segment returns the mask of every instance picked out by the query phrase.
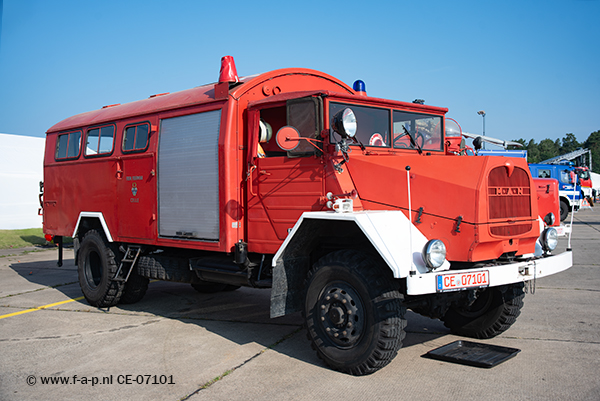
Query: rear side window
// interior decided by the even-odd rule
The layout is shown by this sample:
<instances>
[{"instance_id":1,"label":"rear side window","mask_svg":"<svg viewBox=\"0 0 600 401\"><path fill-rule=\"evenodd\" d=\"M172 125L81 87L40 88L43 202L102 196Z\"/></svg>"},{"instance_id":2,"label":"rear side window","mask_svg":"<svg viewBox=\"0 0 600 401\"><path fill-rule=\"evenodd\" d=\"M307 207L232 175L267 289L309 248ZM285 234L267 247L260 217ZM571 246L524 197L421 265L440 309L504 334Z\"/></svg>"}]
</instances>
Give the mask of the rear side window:
<instances>
[{"instance_id":1,"label":"rear side window","mask_svg":"<svg viewBox=\"0 0 600 401\"><path fill-rule=\"evenodd\" d=\"M144 124L140 124L126 127L123 140L123 151L127 152L142 151L146 149L148 143L149 129L149 124L145 123Z\"/></svg>"},{"instance_id":2,"label":"rear side window","mask_svg":"<svg viewBox=\"0 0 600 401\"><path fill-rule=\"evenodd\" d=\"M548 169L539 169L538 172L538 178L551 178L551 171Z\"/></svg>"},{"instance_id":3,"label":"rear side window","mask_svg":"<svg viewBox=\"0 0 600 401\"><path fill-rule=\"evenodd\" d=\"M85 155L88 156L104 155L112 153L114 141L114 126L110 125L110 126L97 127L89 130L87 134L85 151Z\"/></svg>"},{"instance_id":4,"label":"rear side window","mask_svg":"<svg viewBox=\"0 0 600 401\"><path fill-rule=\"evenodd\" d=\"M65 133L58 136L57 146L55 156L56 160L63 159L69 159L76 158L79 156L81 140L81 131L75 131L73 132Z\"/></svg>"}]
</instances>

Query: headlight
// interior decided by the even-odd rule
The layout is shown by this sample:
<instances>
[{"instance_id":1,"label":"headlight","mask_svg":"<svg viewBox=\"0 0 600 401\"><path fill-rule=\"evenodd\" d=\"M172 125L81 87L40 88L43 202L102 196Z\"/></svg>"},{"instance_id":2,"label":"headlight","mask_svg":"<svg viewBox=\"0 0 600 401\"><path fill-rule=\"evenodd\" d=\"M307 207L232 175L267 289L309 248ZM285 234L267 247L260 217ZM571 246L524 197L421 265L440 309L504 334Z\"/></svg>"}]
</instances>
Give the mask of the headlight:
<instances>
[{"instance_id":1,"label":"headlight","mask_svg":"<svg viewBox=\"0 0 600 401\"><path fill-rule=\"evenodd\" d=\"M428 268L431 270L438 268L444 263L446 255L446 248L444 244L441 240L434 239L427 242L423 249L422 254Z\"/></svg>"},{"instance_id":2,"label":"headlight","mask_svg":"<svg viewBox=\"0 0 600 401\"><path fill-rule=\"evenodd\" d=\"M555 215L551 212L544 217L544 222L549 226L555 225L554 224L556 220Z\"/></svg>"},{"instance_id":3,"label":"headlight","mask_svg":"<svg viewBox=\"0 0 600 401\"><path fill-rule=\"evenodd\" d=\"M558 243L558 236L557 231L554 227L549 227L543 231L541 237L541 241L544 251L553 251L557 247Z\"/></svg>"},{"instance_id":4,"label":"headlight","mask_svg":"<svg viewBox=\"0 0 600 401\"><path fill-rule=\"evenodd\" d=\"M357 128L357 124L356 117L353 111L349 108L345 108L336 114L333 119L333 129L339 134L343 137L352 138L356 135Z\"/></svg>"}]
</instances>

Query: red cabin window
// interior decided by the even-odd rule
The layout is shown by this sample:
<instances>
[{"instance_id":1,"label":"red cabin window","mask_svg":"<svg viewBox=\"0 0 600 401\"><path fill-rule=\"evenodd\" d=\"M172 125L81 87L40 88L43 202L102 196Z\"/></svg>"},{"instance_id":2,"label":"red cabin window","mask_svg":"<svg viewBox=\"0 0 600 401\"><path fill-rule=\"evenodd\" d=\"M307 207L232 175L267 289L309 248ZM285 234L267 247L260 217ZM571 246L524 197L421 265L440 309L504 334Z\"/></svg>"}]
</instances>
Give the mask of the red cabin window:
<instances>
[{"instance_id":1,"label":"red cabin window","mask_svg":"<svg viewBox=\"0 0 600 401\"><path fill-rule=\"evenodd\" d=\"M86 140L85 153L84 151L85 156L90 156L107 155L113 152L114 136L114 125L99 127L88 130Z\"/></svg>"},{"instance_id":2,"label":"red cabin window","mask_svg":"<svg viewBox=\"0 0 600 401\"><path fill-rule=\"evenodd\" d=\"M56 150L55 157L57 160L62 159L73 159L79 157L81 140L81 131L72 132L61 134L58 137Z\"/></svg>"},{"instance_id":3,"label":"red cabin window","mask_svg":"<svg viewBox=\"0 0 600 401\"><path fill-rule=\"evenodd\" d=\"M127 152L142 151L147 148L149 132L149 124L145 123L144 124L140 124L126 127L124 136L123 141L123 151Z\"/></svg>"}]
</instances>

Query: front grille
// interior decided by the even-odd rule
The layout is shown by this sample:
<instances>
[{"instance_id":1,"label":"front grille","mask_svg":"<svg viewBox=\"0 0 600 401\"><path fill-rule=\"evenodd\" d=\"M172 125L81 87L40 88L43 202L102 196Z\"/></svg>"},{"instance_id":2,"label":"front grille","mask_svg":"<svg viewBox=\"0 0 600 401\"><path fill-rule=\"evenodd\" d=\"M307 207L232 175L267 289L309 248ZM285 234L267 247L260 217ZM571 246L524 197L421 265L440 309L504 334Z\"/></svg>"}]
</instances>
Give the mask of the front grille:
<instances>
[{"instance_id":1,"label":"front grille","mask_svg":"<svg viewBox=\"0 0 600 401\"><path fill-rule=\"evenodd\" d=\"M512 218L531 217L531 190L528 172L516 166L509 177L508 173L509 169L505 165L491 169L488 180L489 219L503 219Z\"/></svg>"},{"instance_id":2,"label":"front grille","mask_svg":"<svg viewBox=\"0 0 600 401\"><path fill-rule=\"evenodd\" d=\"M530 222L529 224L517 224L506 226L502 226L490 227L490 231L493 235L502 236L514 236L526 233L532 230L533 226Z\"/></svg>"}]
</instances>

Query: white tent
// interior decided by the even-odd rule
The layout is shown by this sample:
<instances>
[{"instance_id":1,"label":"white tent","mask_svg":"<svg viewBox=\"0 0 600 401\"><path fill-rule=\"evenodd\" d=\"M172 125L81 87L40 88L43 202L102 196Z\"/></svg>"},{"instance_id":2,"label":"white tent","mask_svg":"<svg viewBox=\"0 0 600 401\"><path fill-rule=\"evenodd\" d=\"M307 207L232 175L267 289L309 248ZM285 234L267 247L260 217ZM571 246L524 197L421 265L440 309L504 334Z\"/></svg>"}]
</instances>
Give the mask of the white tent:
<instances>
[{"instance_id":1,"label":"white tent","mask_svg":"<svg viewBox=\"0 0 600 401\"><path fill-rule=\"evenodd\" d=\"M43 180L43 159L45 143L45 138L5 134L0 134L0 229L18 229L42 227L42 217L38 216L39 200L39 182Z\"/></svg>"},{"instance_id":2,"label":"white tent","mask_svg":"<svg viewBox=\"0 0 600 401\"><path fill-rule=\"evenodd\" d=\"M592 182L592 188L595 189L597 194L600 194L600 174L596 173L590 172L590 174Z\"/></svg>"}]
</instances>

